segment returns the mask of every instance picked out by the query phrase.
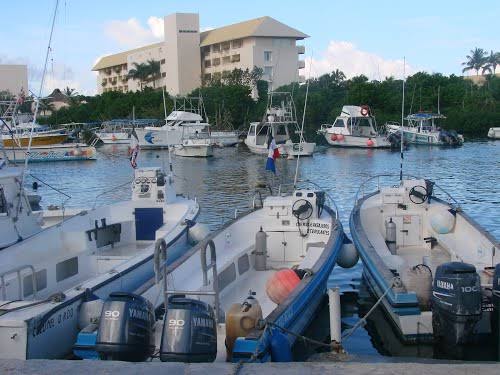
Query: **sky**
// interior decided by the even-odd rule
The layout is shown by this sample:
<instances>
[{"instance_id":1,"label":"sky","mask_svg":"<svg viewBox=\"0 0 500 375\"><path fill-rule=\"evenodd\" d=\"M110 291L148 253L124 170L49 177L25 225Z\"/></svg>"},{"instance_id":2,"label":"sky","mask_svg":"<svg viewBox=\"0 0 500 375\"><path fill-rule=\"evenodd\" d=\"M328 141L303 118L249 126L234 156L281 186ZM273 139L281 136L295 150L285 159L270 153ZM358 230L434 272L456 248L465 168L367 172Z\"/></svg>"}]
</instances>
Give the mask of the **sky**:
<instances>
[{"instance_id":1,"label":"sky","mask_svg":"<svg viewBox=\"0 0 500 375\"><path fill-rule=\"evenodd\" d=\"M462 64L470 50L476 47L496 51L500 51L500 34L498 26L500 19L500 1L430 0L407 1L385 0L334 0L284 1L262 0L243 1L233 0L161 0L60 0L43 93L47 93L56 88L70 87L82 94L94 95L96 91L96 75L90 69L101 56L163 40L162 22L165 15L176 12L199 12L201 31L263 16L270 16L309 35L302 43L306 49L306 68L300 73L307 77L317 76L339 68L349 77L363 73L371 79L383 79L387 76L402 77L404 64L406 74L422 71L461 75ZM56 0L28 0L2 3L2 26L0 30L0 63L19 63L28 65L30 89L38 94Z\"/></svg>"}]
</instances>

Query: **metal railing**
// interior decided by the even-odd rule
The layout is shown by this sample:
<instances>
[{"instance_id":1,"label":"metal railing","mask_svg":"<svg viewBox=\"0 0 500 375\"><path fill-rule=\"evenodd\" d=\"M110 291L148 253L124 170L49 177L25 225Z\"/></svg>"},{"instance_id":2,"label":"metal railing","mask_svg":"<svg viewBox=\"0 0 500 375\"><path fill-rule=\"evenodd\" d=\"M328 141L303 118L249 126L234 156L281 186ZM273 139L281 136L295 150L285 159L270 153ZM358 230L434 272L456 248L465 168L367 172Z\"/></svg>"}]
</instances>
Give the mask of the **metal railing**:
<instances>
[{"instance_id":1,"label":"metal railing","mask_svg":"<svg viewBox=\"0 0 500 375\"><path fill-rule=\"evenodd\" d=\"M354 204L356 204L361 198L365 197L367 192L372 193L380 191L381 185L381 178L388 179L397 179L397 183L390 186L397 187L401 187L400 174L380 174L371 177L365 180L359 187L355 195ZM432 180L433 186L433 197L436 188L445 195L447 201L453 208L458 209L460 208L460 203L449 193L443 188L438 185ZM423 180L425 179L414 175L405 174L402 179L416 179ZM369 189L368 184L375 181L376 181L376 189ZM389 186L389 184L384 184L384 186Z\"/></svg>"},{"instance_id":2,"label":"metal railing","mask_svg":"<svg viewBox=\"0 0 500 375\"><path fill-rule=\"evenodd\" d=\"M0 274L0 281L1 285L0 285L2 297L2 300L7 300L7 291L6 289L7 285L5 282L5 276L16 273L18 282L18 299L23 301L23 285L21 276L21 272L26 269L31 270L32 285L33 295L33 299L36 299L37 286L35 268L31 265L22 265L7 271Z\"/></svg>"}]
</instances>

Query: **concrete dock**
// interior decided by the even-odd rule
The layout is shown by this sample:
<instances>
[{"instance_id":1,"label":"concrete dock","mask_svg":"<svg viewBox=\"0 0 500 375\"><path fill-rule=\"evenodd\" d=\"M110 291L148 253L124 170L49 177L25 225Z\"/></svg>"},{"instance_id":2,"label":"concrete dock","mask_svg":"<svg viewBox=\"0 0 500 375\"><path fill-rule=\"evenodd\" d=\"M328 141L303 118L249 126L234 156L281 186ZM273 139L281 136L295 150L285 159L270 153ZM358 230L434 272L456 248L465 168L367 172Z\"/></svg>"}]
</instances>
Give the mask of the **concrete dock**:
<instances>
[{"instance_id":1,"label":"concrete dock","mask_svg":"<svg viewBox=\"0 0 500 375\"><path fill-rule=\"evenodd\" d=\"M103 374L118 375L139 374L143 375L152 374L188 374L192 375L201 374L251 374L268 375L284 374L293 375L334 373L340 375L385 375L389 374L424 375L469 375L476 374L487 375L500 374L500 364L488 363L483 364L458 362L454 363L414 363L410 362L400 363L351 363L313 362L280 363L260 364L245 364L240 366L227 363L201 364L168 363L154 362L136 363L96 361L35 360L24 361L20 360L0 360L0 373L8 375L21 374L31 374L76 375L81 374L90 375Z\"/></svg>"}]
</instances>

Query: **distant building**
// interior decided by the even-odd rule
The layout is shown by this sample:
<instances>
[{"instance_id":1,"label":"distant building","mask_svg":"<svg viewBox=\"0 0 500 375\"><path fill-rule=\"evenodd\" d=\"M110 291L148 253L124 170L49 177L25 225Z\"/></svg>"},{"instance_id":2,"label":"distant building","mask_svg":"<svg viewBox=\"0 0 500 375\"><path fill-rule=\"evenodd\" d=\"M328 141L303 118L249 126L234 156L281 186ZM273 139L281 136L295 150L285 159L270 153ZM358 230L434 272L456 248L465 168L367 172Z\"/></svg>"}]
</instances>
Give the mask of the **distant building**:
<instances>
[{"instance_id":1,"label":"distant building","mask_svg":"<svg viewBox=\"0 0 500 375\"><path fill-rule=\"evenodd\" d=\"M28 72L27 65L4 65L0 64L0 91L6 91L13 95L17 95L23 90L26 95L28 92Z\"/></svg>"},{"instance_id":2,"label":"distant building","mask_svg":"<svg viewBox=\"0 0 500 375\"><path fill-rule=\"evenodd\" d=\"M165 87L171 95L184 95L201 85L203 79L207 80L221 78L234 69L251 70L256 66L263 69L265 80L269 81L272 88L303 80L298 71L304 67L304 61L299 59L299 55L305 53L304 45L297 45L297 41L305 39L307 35L270 17L262 17L203 32L199 32L199 15L190 13L176 13L165 17L164 21L165 41L101 58L91 70L98 71L97 86L98 93L113 91L129 92L140 89L140 82L127 78L128 72L134 68L134 63L141 63L153 59L161 62L161 76L154 82L144 82L143 86Z\"/></svg>"},{"instance_id":3,"label":"distant building","mask_svg":"<svg viewBox=\"0 0 500 375\"><path fill-rule=\"evenodd\" d=\"M486 80L489 75L481 74L483 75L472 75L464 76L464 78L473 82L474 84L479 85L484 85L486 82ZM496 73L495 75L496 77L500 77L500 73Z\"/></svg>"}]
</instances>

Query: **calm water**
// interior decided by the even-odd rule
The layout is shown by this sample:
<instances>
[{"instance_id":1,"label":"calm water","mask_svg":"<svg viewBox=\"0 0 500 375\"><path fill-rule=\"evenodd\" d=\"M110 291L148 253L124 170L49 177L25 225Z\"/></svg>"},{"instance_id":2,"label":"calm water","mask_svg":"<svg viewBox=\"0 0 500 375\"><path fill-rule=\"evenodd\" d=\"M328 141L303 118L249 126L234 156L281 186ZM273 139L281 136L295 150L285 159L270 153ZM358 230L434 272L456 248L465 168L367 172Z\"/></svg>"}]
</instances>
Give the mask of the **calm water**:
<instances>
[{"instance_id":1,"label":"calm water","mask_svg":"<svg viewBox=\"0 0 500 375\"><path fill-rule=\"evenodd\" d=\"M264 181L276 185L293 181L296 160L277 160L278 177L273 178L264 170L265 157L250 153L245 146L237 148L216 149L214 158L206 159L172 158L178 192L197 198L202 208L199 220L209 224L213 230L233 216L235 209L244 210L249 207L256 183ZM405 152L405 173L425 177L433 180L457 199L465 211L481 225L496 237L500 239L500 142L488 141L466 142L462 148L449 148L412 147ZM99 160L86 162L64 162L32 164L29 169L35 176L71 196L65 206L90 207L129 198L129 186L133 173L126 155L126 146L104 146L99 149ZM338 149L323 147L311 158L302 158L299 167L299 178L312 180L333 196L337 204L344 229L349 233L348 220L356 192L362 181L373 175L385 173L399 173L399 153L384 150ZM339 285L345 293L343 322L346 327L356 322L359 306L357 297L361 282L362 264L349 270L335 269L330 280L330 285ZM348 352L366 355L401 354L379 346L368 325L366 329L361 329L345 343ZM167 153L158 151L141 151L138 159L140 167L167 164ZM59 204L66 198L43 185L38 191L42 198L42 205ZM31 185L32 179L28 179L26 184ZM366 302L370 298L361 298Z\"/></svg>"}]
</instances>

